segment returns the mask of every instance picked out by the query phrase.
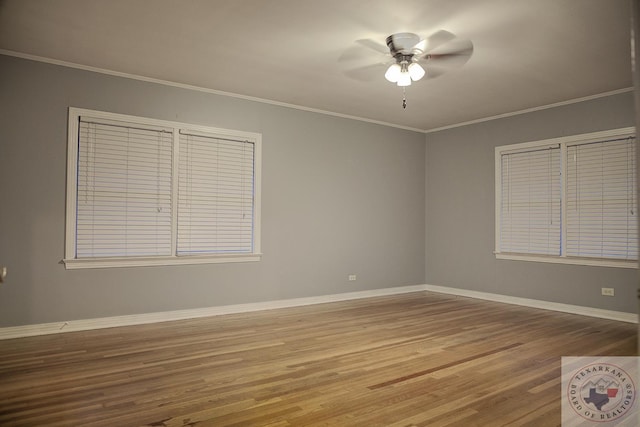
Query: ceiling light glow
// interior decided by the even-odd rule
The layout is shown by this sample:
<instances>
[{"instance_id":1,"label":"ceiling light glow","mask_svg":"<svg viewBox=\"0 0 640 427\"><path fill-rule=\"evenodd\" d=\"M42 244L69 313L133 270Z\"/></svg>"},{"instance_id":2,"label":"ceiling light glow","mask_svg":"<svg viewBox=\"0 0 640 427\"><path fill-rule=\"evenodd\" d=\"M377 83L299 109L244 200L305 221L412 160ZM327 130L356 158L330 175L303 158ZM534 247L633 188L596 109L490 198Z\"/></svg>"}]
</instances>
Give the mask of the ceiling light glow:
<instances>
[{"instance_id":1,"label":"ceiling light glow","mask_svg":"<svg viewBox=\"0 0 640 427\"><path fill-rule=\"evenodd\" d=\"M425 73L425 71L418 63L412 62L408 67L408 72L410 76L413 81L417 81L424 77Z\"/></svg>"},{"instance_id":2,"label":"ceiling light glow","mask_svg":"<svg viewBox=\"0 0 640 427\"><path fill-rule=\"evenodd\" d=\"M399 64L395 63L390 66L387 70L385 74L385 78L390 82L394 83L398 82L401 72L401 67Z\"/></svg>"},{"instance_id":3,"label":"ceiling light glow","mask_svg":"<svg viewBox=\"0 0 640 427\"><path fill-rule=\"evenodd\" d=\"M397 85L402 87L405 86L410 86L412 81L409 72L405 71L406 72L401 72L397 82Z\"/></svg>"}]
</instances>

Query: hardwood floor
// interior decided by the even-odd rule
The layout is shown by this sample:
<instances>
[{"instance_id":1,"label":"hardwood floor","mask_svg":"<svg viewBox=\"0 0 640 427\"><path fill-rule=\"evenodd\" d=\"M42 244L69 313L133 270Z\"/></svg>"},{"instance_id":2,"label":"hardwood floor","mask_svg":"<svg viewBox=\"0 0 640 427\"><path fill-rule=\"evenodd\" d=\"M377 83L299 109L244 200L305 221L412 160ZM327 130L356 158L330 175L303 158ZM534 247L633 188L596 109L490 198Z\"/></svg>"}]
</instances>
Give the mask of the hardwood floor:
<instances>
[{"instance_id":1,"label":"hardwood floor","mask_svg":"<svg viewBox=\"0 0 640 427\"><path fill-rule=\"evenodd\" d=\"M560 426L560 356L637 355L637 325L425 292L400 295L234 315L0 341L0 425L5 426L320 426Z\"/></svg>"}]
</instances>

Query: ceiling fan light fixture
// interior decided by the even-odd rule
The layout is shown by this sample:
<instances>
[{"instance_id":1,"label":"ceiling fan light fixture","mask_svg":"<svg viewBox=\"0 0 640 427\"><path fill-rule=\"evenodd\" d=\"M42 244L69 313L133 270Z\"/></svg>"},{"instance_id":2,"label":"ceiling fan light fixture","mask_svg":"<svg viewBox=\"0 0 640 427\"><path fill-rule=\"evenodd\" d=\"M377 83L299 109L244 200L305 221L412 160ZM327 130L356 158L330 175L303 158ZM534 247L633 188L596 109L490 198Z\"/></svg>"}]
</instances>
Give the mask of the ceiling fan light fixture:
<instances>
[{"instance_id":1,"label":"ceiling fan light fixture","mask_svg":"<svg viewBox=\"0 0 640 427\"><path fill-rule=\"evenodd\" d=\"M399 64L395 63L395 64L390 65L385 74L385 77L389 82L396 83L400 77L401 73L401 67Z\"/></svg>"},{"instance_id":2,"label":"ceiling fan light fixture","mask_svg":"<svg viewBox=\"0 0 640 427\"><path fill-rule=\"evenodd\" d=\"M417 81L424 77L425 73L425 71L422 66L421 67L418 63L412 62L408 67L408 72L410 76L413 81Z\"/></svg>"},{"instance_id":3,"label":"ceiling fan light fixture","mask_svg":"<svg viewBox=\"0 0 640 427\"><path fill-rule=\"evenodd\" d=\"M410 74L406 71L402 72L401 72L397 82L397 85L402 87L406 86L410 86L412 81Z\"/></svg>"},{"instance_id":4,"label":"ceiling fan light fixture","mask_svg":"<svg viewBox=\"0 0 640 427\"><path fill-rule=\"evenodd\" d=\"M369 39L357 40L362 44L393 58L393 63L388 66L384 75L385 79L403 88L403 108L407 107L405 87L426 77L431 79L441 74L449 68L462 66L469 59L473 52L473 43L469 40L456 37L456 35L444 30L439 30L423 40L416 34L407 32L392 34L386 38L388 52L374 40ZM361 70L369 70L373 66L377 68L377 63L359 68ZM428 77L425 68L429 69Z\"/></svg>"}]
</instances>

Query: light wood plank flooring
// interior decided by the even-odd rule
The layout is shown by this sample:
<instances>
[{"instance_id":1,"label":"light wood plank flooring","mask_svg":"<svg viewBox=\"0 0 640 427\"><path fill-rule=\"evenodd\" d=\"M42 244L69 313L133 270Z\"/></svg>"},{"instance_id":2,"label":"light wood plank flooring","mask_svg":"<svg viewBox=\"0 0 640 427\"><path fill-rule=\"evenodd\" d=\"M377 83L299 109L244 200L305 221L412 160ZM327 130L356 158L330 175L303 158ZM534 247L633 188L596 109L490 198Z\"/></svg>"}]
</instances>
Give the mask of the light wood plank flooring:
<instances>
[{"instance_id":1,"label":"light wood plank flooring","mask_svg":"<svg viewBox=\"0 0 640 427\"><path fill-rule=\"evenodd\" d=\"M0 425L5 426L357 426L558 426L560 422L560 356L637 355L636 325L458 297L422 292L400 295L234 315L0 341Z\"/></svg>"}]
</instances>

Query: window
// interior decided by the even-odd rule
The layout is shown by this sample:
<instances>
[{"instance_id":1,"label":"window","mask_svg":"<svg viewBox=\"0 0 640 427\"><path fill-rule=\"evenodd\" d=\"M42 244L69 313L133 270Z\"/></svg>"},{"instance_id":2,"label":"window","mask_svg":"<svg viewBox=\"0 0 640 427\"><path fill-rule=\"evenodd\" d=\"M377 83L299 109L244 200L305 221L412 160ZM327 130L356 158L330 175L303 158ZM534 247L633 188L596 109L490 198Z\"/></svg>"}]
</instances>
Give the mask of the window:
<instances>
[{"instance_id":1,"label":"window","mask_svg":"<svg viewBox=\"0 0 640 427\"><path fill-rule=\"evenodd\" d=\"M70 108L67 186L67 217L65 263L67 268L113 267L246 261L255 261L260 259L260 179L261 135L87 110Z\"/></svg>"},{"instance_id":2,"label":"window","mask_svg":"<svg viewBox=\"0 0 640 427\"><path fill-rule=\"evenodd\" d=\"M535 142L496 147L496 258L629 267L636 267L638 256L636 181L636 152L634 127L615 130Z\"/></svg>"}]
</instances>

